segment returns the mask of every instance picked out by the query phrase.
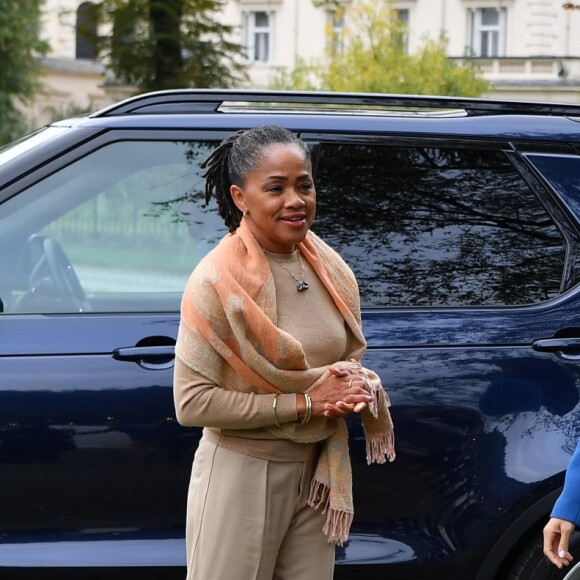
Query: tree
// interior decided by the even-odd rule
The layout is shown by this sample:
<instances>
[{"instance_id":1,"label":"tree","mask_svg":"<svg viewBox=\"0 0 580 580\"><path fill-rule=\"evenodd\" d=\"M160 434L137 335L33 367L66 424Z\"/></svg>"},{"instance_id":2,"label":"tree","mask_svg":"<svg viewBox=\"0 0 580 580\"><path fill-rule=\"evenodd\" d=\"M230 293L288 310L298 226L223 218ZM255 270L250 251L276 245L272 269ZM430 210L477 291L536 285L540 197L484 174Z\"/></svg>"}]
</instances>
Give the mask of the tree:
<instances>
[{"instance_id":1,"label":"tree","mask_svg":"<svg viewBox=\"0 0 580 580\"><path fill-rule=\"evenodd\" d=\"M98 37L99 52L117 79L136 86L141 90L158 90L191 87L225 87L234 85L245 78L245 69L242 63L243 48L230 39L234 27L219 24L216 14L222 8L223 0L104 0L98 7L99 23L108 27L111 33Z\"/></svg>"},{"instance_id":2,"label":"tree","mask_svg":"<svg viewBox=\"0 0 580 580\"><path fill-rule=\"evenodd\" d=\"M0 145L6 144L24 133L27 128L24 115L18 105L29 103L41 87L38 57L48 52L48 44L38 38L38 25L42 0L0 0Z\"/></svg>"},{"instance_id":3,"label":"tree","mask_svg":"<svg viewBox=\"0 0 580 580\"><path fill-rule=\"evenodd\" d=\"M335 14L346 19L342 35L329 37L327 54L323 60L310 62L298 61L296 67L290 71L282 69L277 71L272 83L272 88L283 89L342 91L353 92L478 96L489 89L489 83L482 78L476 66L467 58L462 66L446 58L447 42L443 36L437 40L426 40L415 55L406 53L407 27L389 0L357 0L346 7L329 0L322 0L319 5L334 8Z\"/></svg>"}]
</instances>

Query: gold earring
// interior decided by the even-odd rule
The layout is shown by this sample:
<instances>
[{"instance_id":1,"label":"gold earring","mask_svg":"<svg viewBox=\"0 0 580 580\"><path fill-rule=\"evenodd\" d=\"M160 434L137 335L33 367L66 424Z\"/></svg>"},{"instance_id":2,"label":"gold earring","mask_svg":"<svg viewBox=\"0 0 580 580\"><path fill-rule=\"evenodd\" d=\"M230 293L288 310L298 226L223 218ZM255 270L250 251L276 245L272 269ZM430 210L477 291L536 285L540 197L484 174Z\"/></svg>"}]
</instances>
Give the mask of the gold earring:
<instances>
[{"instance_id":1,"label":"gold earring","mask_svg":"<svg viewBox=\"0 0 580 580\"><path fill-rule=\"evenodd\" d=\"M250 211L247 210L243 211L242 216L243 218L247 218L249 216L249 212Z\"/></svg>"}]
</instances>

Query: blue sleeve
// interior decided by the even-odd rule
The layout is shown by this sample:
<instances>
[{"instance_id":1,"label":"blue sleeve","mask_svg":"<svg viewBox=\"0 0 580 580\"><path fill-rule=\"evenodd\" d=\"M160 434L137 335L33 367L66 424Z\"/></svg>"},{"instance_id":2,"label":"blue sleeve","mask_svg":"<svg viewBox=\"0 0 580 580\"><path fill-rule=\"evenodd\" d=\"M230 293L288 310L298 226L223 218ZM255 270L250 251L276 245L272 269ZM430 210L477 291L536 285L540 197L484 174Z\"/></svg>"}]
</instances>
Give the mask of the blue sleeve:
<instances>
[{"instance_id":1,"label":"blue sleeve","mask_svg":"<svg viewBox=\"0 0 580 580\"><path fill-rule=\"evenodd\" d=\"M562 519L575 523L576 525L580 525L580 440L568 466L565 478L564 488L560 496L556 502L552 511L551 517Z\"/></svg>"}]
</instances>

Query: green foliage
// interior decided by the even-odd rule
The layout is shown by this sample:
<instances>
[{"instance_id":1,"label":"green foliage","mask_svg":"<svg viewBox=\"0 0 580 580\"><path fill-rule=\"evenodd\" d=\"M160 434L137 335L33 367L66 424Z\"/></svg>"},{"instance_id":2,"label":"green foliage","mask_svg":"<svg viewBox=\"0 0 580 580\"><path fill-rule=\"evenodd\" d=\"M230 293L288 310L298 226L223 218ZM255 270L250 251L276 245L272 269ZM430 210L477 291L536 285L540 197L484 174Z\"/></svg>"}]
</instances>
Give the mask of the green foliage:
<instances>
[{"instance_id":1,"label":"green foliage","mask_svg":"<svg viewBox=\"0 0 580 580\"><path fill-rule=\"evenodd\" d=\"M51 118L51 122L54 122L75 117L87 116L88 115L96 110L92 102L86 106L81 105L75 102L71 102L52 110Z\"/></svg>"},{"instance_id":2,"label":"green foliage","mask_svg":"<svg viewBox=\"0 0 580 580\"><path fill-rule=\"evenodd\" d=\"M345 8L336 6L336 10L345 10L345 22L342 37L338 38L329 33L328 52L324 59L312 62L298 61L296 67L290 71L282 69L277 70L271 84L272 88L284 89L406 94L425 94L479 96L491 86L483 79L477 67L467 59L460 65L446 58L446 38L425 41L415 55L406 53L406 26L388 0L359 0Z\"/></svg>"},{"instance_id":3,"label":"green foliage","mask_svg":"<svg viewBox=\"0 0 580 580\"><path fill-rule=\"evenodd\" d=\"M231 40L232 27L220 24L216 16L223 6L224 0L104 0L99 6L99 18L101 23L109 26L110 33L98 38L100 53L118 80L136 86L142 90L158 90L189 87L226 87L235 85L245 78L242 47Z\"/></svg>"},{"instance_id":4,"label":"green foliage","mask_svg":"<svg viewBox=\"0 0 580 580\"><path fill-rule=\"evenodd\" d=\"M283 67L275 69L274 76L270 83L271 88L279 90L288 90L309 91L324 90L321 79L324 69L322 65L315 62L308 62L300 57L298 57L294 68L289 70Z\"/></svg>"},{"instance_id":5,"label":"green foliage","mask_svg":"<svg viewBox=\"0 0 580 580\"><path fill-rule=\"evenodd\" d=\"M28 103L40 88L40 71L37 58L48 51L48 44L38 38L38 25L42 0L0 0L0 145L5 144L22 135L27 129L23 115L16 103Z\"/></svg>"}]
</instances>

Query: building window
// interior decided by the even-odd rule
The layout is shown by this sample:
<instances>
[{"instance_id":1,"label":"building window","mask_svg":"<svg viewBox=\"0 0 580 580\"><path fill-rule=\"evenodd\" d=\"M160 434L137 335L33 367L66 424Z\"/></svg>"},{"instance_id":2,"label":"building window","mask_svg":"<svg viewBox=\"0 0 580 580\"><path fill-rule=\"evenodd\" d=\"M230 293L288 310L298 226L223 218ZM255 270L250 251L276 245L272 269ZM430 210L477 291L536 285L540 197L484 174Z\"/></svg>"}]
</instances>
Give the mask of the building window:
<instances>
[{"instance_id":1,"label":"building window","mask_svg":"<svg viewBox=\"0 0 580 580\"><path fill-rule=\"evenodd\" d=\"M246 37L247 55L249 63L259 63L268 64L272 62L273 56L273 13L262 11L250 12L246 14Z\"/></svg>"},{"instance_id":2,"label":"building window","mask_svg":"<svg viewBox=\"0 0 580 580\"><path fill-rule=\"evenodd\" d=\"M398 29L398 33L401 46L404 52L408 52L409 48L409 9L396 9L397 16L400 24L400 29Z\"/></svg>"},{"instance_id":3,"label":"building window","mask_svg":"<svg viewBox=\"0 0 580 580\"><path fill-rule=\"evenodd\" d=\"M483 57L498 57L505 56L506 14L506 8L480 8L470 10L471 37L470 42L471 51L474 56Z\"/></svg>"},{"instance_id":4,"label":"building window","mask_svg":"<svg viewBox=\"0 0 580 580\"><path fill-rule=\"evenodd\" d=\"M345 18L344 14L345 12L343 7L338 8L327 12L327 36L329 43L329 48L333 54L340 54L344 52L344 30Z\"/></svg>"},{"instance_id":5,"label":"building window","mask_svg":"<svg viewBox=\"0 0 580 580\"><path fill-rule=\"evenodd\" d=\"M97 50L97 6L92 2L83 2L78 8L76 16L76 49L75 53L77 59L96 59L98 55Z\"/></svg>"}]
</instances>

